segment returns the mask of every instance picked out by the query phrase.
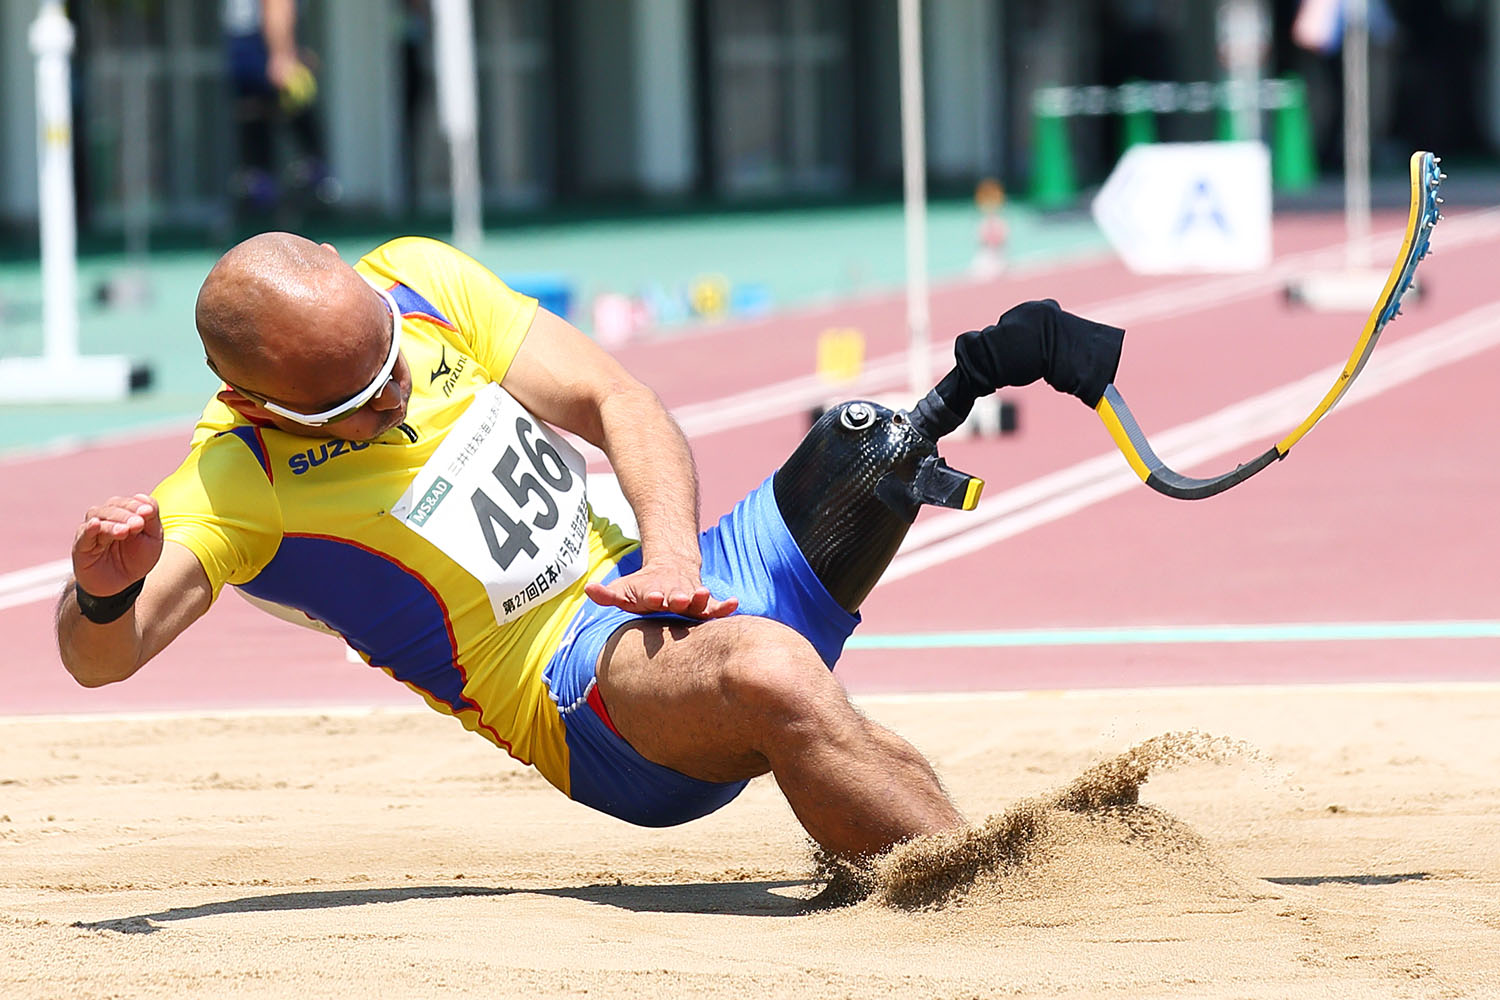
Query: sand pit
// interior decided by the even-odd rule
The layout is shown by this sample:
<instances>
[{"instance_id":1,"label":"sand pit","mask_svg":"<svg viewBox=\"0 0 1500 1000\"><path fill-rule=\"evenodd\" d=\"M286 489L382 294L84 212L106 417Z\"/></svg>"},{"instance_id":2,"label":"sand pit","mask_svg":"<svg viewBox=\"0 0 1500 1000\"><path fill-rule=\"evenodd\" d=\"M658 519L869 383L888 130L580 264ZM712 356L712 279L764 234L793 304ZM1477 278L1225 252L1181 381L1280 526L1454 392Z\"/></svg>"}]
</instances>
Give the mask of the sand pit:
<instances>
[{"instance_id":1,"label":"sand pit","mask_svg":"<svg viewBox=\"0 0 1500 1000\"><path fill-rule=\"evenodd\" d=\"M1212 690L892 699L864 705L928 752L977 829L939 842L905 845L880 867L872 896L852 907L810 912L803 901L818 891L810 849L772 783L761 779L721 814L671 831L633 829L574 805L486 744L432 713L306 714L122 720L0 721L0 997L166 996L309 997L524 995L611 997L1486 997L1500 992L1500 687Z\"/></svg>"}]
</instances>

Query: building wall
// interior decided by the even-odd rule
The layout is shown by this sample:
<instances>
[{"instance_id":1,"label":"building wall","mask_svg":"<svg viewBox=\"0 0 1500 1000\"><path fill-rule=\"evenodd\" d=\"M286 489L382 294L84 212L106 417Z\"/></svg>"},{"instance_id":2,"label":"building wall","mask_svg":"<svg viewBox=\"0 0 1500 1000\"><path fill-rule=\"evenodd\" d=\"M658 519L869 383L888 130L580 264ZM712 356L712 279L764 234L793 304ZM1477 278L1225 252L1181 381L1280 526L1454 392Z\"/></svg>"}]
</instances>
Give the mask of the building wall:
<instances>
[{"instance_id":1,"label":"building wall","mask_svg":"<svg viewBox=\"0 0 1500 1000\"><path fill-rule=\"evenodd\" d=\"M1036 89L1046 86L1091 82L1087 68L1093 57L1092 47L1086 45L1085 14L1081 0L1025 0L1006 10L1004 43L1008 68L1008 88L1003 98L1005 118L1014 123L1003 150L1002 170L1008 187L1023 191L1031 181L1033 140L1032 95ZM1085 129L1074 127L1072 133L1076 142L1087 143L1091 138Z\"/></svg>"},{"instance_id":2,"label":"building wall","mask_svg":"<svg viewBox=\"0 0 1500 1000\"><path fill-rule=\"evenodd\" d=\"M34 219L38 200L34 68L34 61L28 47L27 31L37 5L19 0L4 0L0 5L0 219L21 224Z\"/></svg>"},{"instance_id":3,"label":"building wall","mask_svg":"<svg viewBox=\"0 0 1500 1000\"><path fill-rule=\"evenodd\" d=\"M399 14L394 8L364 0L322 0L322 10L308 12L319 20L316 29L322 37L321 116L332 172L340 180L343 204L351 210L373 209L392 214L403 207L402 176L403 147L409 143L432 141L428 135L408 135L400 111Z\"/></svg>"},{"instance_id":4,"label":"building wall","mask_svg":"<svg viewBox=\"0 0 1500 1000\"><path fill-rule=\"evenodd\" d=\"M1500 59L1492 56L1486 60L1487 76L1485 83L1485 110L1484 123L1486 140L1495 148L1500 148ZM1492 54L1500 52L1500 0L1488 0L1488 33L1487 44L1488 52Z\"/></svg>"},{"instance_id":5,"label":"building wall","mask_svg":"<svg viewBox=\"0 0 1500 1000\"><path fill-rule=\"evenodd\" d=\"M900 174L897 0L474 0L484 191L491 210L525 209L596 197L839 197L861 188L896 192ZM1116 83L1159 65L1168 79L1213 79L1218 73L1212 1L1184 0L924 0L928 169L935 183L961 184L992 174L1024 192L1032 165L1032 93L1042 85ZM152 160L149 166L152 223L198 224L227 211L232 112L222 78L215 0L159 0L145 7L74 0L85 21L75 139L81 146L84 225L118 229L124 216L122 90L133 73L149 76ZM431 54L418 59L411 77L420 92L410 114L404 109L403 34L411 25L405 0L306 0L306 38L321 51L320 100L332 168L343 183L343 209L369 218L447 207L447 153L433 113ZM31 225L36 205L33 63L26 37L38 0L0 0L0 224ZM1448 108L1444 143L1500 146L1500 35L1500 0L1475 0L1477 13L1458 23L1483 27L1462 50L1474 91L1459 122L1452 101L1422 95L1423 79L1405 79L1396 127ZM1113 123L1076 121L1070 128L1084 181L1108 168L1119 143ZM130 43L106 25L124 9L153 11L149 59L135 59ZM1402 66L1423 66L1446 58L1427 34L1407 25ZM1163 121L1162 138L1194 138L1211 124ZM1266 0L1283 19L1295 0ZM1148 24L1146 44L1120 32Z\"/></svg>"},{"instance_id":6,"label":"building wall","mask_svg":"<svg viewBox=\"0 0 1500 1000\"><path fill-rule=\"evenodd\" d=\"M989 0L948 0L926 6L924 21L928 170L935 180L954 180L995 173L999 166L1001 122L1000 113L1004 71L999 32L1000 10Z\"/></svg>"},{"instance_id":7,"label":"building wall","mask_svg":"<svg viewBox=\"0 0 1500 1000\"><path fill-rule=\"evenodd\" d=\"M866 0L862 4L865 20L862 58L865 67L860 81L863 102L861 126L864 132L861 152L866 161L866 177L877 182L899 183L902 161L897 0ZM929 107L938 96L929 88L926 103Z\"/></svg>"},{"instance_id":8,"label":"building wall","mask_svg":"<svg viewBox=\"0 0 1500 1000\"><path fill-rule=\"evenodd\" d=\"M584 193L609 193L640 188L637 149L638 134L635 107L639 92L638 74L642 61L636 40L636 26L640 18L640 3L617 0L578 0L574 11L570 61L573 67L575 108L572 120L559 123L576 134L576 174L579 190Z\"/></svg>"},{"instance_id":9,"label":"building wall","mask_svg":"<svg viewBox=\"0 0 1500 1000\"><path fill-rule=\"evenodd\" d=\"M651 197L673 197L692 193L702 177L702 169L698 161L698 136L694 114L694 93L698 70L692 5L690 0L634 0L636 11L634 22L635 107L633 111L635 122L637 178L644 193Z\"/></svg>"}]
</instances>

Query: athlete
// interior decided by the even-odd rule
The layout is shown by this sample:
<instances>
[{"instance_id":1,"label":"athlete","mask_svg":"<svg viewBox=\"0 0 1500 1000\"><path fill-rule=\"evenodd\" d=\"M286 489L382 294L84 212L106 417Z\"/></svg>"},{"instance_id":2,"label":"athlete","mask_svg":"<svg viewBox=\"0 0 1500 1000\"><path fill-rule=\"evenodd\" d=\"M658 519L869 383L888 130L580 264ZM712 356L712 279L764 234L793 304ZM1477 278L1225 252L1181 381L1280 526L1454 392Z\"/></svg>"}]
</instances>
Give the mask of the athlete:
<instances>
[{"instance_id":1,"label":"athlete","mask_svg":"<svg viewBox=\"0 0 1500 1000\"><path fill-rule=\"evenodd\" d=\"M251 238L222 256L202 285L195 313L208 364L224 385L202 414L183 464L151 493L111 499L87 511L72 545L74 575L58 607L57 634L64 666L85 687L128 679L211 606L225 584L337 632L364 658L584 803L638 825L678 824L720 808L754 776L772 772L805 830L832 855L864 860L905 839L962 823L928 762L904 740L857 713L831 671L869 593L923 502L972 507L979 484L939 460L934 442L960 423L976 396L1041 378L1093 405L1114 376L1122 332L1065 314L1052 302L1026 304L956 343L957 368L910 414L856 401L828 412L786 464L700 537L694 465L686 440L654 394L577 330L448 245L411 237L383 245L350 267L327 245L276 232ZM581 457L553 428L572 432L606 453L639 522L639 542L590 508Z\"/></svg>"},{"instance_id":2,"label":"athlete","mask_svg":"<svg viewBox=\"0 0 1500 1000\"><path fill-rule=\"evenodd\" d=\"M322 131L316 112L317 81L309 61L316 61L298 44L299 0L221 0L221 20L236 127L240 165L231 182L237 208L248 217L263 216L281 206L283 193L275 169L278 128L284 126L293 154L284 172L296 192L309 194L324 204L338 200L341 186L328 170Z\"/></svg>"}]
</instances>

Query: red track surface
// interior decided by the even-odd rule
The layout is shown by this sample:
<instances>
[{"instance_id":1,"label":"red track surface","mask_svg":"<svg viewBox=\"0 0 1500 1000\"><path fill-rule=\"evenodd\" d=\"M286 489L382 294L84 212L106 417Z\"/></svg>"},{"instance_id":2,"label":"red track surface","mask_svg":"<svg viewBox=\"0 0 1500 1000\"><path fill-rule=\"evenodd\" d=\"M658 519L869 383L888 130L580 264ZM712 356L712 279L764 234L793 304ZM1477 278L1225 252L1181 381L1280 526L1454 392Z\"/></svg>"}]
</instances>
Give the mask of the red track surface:
<instances>
[{"instance_id":1,"label":"red track surface","mask_svg":"<svg viewBox=\"0 0 1500 1000\"><path fill-rule=\"evenodd\" d=\"M1492 524L1500 476L1487 397L1500 379L1500 350L1491 348L1334 414L1280 464L1238 490L1199 504L1169 501L1141 487L879 588L865 605L863 632L892 633L1018 628L1500 618L1500 535ZM1189 290L1220 278L1136 278L1114 263L1095 262L1048 273L938 289L933 302L933 329L946 335L988 323L1016 300L1046 296L1129 330L1118 382L1148 433L1165 430L1343 360L1364 317L1288 310L1275 283L1247 297L1204 304L1134 322L1108 305L1141 293ZM853 691L1042 688L1176 684L1500 678L1500 639L885 651L851 651L839 668ZM345 662L337 642L274 621L228 594L209 615L130 682L89 692L75 686L55 659L49 601L0 610L0 629L10 646L0 714L290 705L411 704L414 696L378 672ZM626 348L620 357L673 407L702 403L808 372L817 332L832 325L862 328L876 357L901 349L904 304L889 296ZM183 434L3 465L15 532L0 550L0 575L65 557L77 517L97 498L148 489L179 460ZM985 478L988 497L1110 450L1101 425L1075 401L1035 387L1011 395L1021 403L1022 430L1008 438L946 442L948 463ZM763 478L799 441L806 419L785 415L695 439L708 521ZM1382 348L1477 307L1500 304L1492 273L1500 237L1445 249L1441 227L1421 277L1432 293L1387 330ZM1336 220L1304 218L1277 223L1278 256L1335 243ZM1263 449L1274 433L1210 463L1224 468ZM1378 218L1376 232L1396 230L1402 218Z\"/></svg>"}]
</instances>

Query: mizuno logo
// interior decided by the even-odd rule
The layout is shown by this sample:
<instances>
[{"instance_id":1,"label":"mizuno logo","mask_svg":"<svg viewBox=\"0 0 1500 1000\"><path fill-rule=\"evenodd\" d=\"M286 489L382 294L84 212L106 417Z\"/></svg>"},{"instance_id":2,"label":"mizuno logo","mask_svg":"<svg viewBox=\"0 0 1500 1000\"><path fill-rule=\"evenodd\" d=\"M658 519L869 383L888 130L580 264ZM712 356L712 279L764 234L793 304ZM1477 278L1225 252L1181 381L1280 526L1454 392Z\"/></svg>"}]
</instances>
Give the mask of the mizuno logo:
<instances>
[{"instance_id":1,"label":"mizuno logo","mask_svg":"<svg viewBox=\"0 0 1500 1000\"><path fill-rule=\"evenodd\" d=\"M454 365L450 366L446 359L446 345L443 345L441 357L437 367L433 370L429 385L437 384L438 378L442 377L441 391L445 397L450 397L467 367L470 360L468 356L460 353Z\"/></svg>"},{"instance_id":2,"label":"mizuno logo","mask_svg":"<svg viewBox=\"0 0 1500 1000\"><path fill-rule=\"evenodd\" d=\"M446 360L446 345L442 345L442 353L438 364L431 374L429 382L430 385L434 383L440 378L453 372Z\"/></svg>"}]
</instances>

